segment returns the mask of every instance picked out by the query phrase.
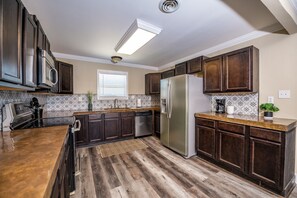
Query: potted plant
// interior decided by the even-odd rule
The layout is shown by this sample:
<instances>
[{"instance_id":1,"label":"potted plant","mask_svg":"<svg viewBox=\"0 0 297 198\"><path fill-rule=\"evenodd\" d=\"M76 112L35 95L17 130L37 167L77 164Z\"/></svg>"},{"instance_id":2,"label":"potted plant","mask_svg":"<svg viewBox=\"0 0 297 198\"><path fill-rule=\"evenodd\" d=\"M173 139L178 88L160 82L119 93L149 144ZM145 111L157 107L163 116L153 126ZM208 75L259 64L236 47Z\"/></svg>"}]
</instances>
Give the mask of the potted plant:
<instances>
[{"instance_id":1,"label":"potted plant","mask_svg":"<svg viewBox=\"0 0 297 198\"><path fill-rule=\"evenodd\" d=\"M88 110L91 111L92 111L92 105L93 93L90 91L87 92L88 106Z\"/></svg>"},{"instance_id":2,"label":"potted plant","mask_svg":"<svg viewBox=\"0 0 297 198\"><path fill-rule=\"evenodd\" d=\"M260 110L264 111L264 120L273 120L273 112L278 112L279 110L278 106L277 108L273 103L264 103L260 105Z\"/></svg>"}]
</instances>

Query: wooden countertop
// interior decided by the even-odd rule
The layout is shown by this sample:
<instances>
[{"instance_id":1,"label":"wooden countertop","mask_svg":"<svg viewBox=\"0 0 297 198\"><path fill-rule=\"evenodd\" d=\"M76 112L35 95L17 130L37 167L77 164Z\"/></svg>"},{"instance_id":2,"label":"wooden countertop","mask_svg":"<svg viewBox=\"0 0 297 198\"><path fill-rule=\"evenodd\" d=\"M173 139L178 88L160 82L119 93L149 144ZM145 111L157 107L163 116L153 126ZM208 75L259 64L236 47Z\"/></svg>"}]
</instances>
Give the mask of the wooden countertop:
<instances>
[{"instance_id":1,"label":"wooden countertop","mask_svg":"<svg viewBox=\"0 0 297 198\"><path fill-rule=\"evenodd\" d=\"M220 121L230 122L233 123L246 125L256 127L269 129L281 131L288 131L296 127L296 120L291 119L275 118L271 121L265 121L262 116L258 116L240 115L236 115L220 114L213 112L207 112L205 113L197 113L196 112L195 117L209 119Z\"/></svg>"},{"instance_id":2,"label":"wooden countertop","mask_svg":"<svg viewBox=\"0 0 297 198\"><path fill-rule=\"evenodd\" d=\"M12 132L0 132L0 197L10 198L19 197L17 198L26 197L35 198L50 197L52 189L61 157L61 153L65 139L68 133L68 126L57 126L53 127L17 130Z\"/></svg>"}]
</instances>

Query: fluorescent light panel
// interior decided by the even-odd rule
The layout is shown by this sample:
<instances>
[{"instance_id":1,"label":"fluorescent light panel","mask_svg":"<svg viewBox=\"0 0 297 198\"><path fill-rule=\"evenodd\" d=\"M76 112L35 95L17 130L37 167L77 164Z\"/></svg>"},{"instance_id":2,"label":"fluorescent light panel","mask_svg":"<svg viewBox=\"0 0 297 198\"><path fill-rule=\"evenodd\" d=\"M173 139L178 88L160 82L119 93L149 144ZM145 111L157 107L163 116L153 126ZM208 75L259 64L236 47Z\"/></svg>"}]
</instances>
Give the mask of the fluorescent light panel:
<instances>
[{"instance_id":1,"label":"fluorescent light panel","mask_svg":"<svg viewBox=\"0 0 297 198\"><path fill-rule=\"evenodd\" d=\"M136 19L125 34L117 45L115 49L118 53L131 55L132 54L144 45L162 31L161 30L160 28L148 23L138 19Z\"/></svg>"}]
</instances>

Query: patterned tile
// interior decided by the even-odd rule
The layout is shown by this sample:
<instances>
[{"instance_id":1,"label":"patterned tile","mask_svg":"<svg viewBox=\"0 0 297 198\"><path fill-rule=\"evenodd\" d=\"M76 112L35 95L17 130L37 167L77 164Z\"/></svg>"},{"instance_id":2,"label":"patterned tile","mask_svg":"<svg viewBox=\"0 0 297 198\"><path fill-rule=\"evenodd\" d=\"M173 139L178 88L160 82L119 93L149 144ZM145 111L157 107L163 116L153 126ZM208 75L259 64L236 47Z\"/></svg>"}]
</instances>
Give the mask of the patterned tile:
<instances>
[{"instance_id":1,"label":"patterned tile","mask_svg":"<svg viewBox=\"0 0 297 198\"><path fill-rule=\"evenodd\" d=\"M249 93L251 94L243 93L233 93L231 94L224 94L212 95L211 98L212 111L215 111L216 107L216 99L225 99L226 101L226 107L231 105L234 106L234 114L254 115L258 115L259 114L258 110L259 98L258 93Z\"/></svg>"}]
</instances>

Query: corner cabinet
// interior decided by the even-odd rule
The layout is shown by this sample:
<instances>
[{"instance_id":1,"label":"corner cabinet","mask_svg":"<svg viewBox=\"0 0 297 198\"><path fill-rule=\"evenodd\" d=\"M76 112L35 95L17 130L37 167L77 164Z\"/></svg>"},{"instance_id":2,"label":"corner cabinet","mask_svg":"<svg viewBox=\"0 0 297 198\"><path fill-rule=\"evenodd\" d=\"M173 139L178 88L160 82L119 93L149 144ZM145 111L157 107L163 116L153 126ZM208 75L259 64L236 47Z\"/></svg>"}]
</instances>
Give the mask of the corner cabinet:
<instances>
[{"instance_id":1,"label":"corner cabinet","mask_svg":"<svg viewBox=\"0 0 297 198\"><path fill-rule=\"evenodd\" d=\"M145 95L151 95L160 94L160 86L161 74L159 73L150 73L145 75Z\"/></svg>"},{"instance_id":2,"label":"corner cabinet","mask_svg":"<svg viewBox=\"0 0 297 198\"><path fill-rule=\"evenodd\" d=\"M20 0L0 0L0 51L1 49L0 58L0 80L4 81L18 84L22 84L23 79L22 76L22 30L23 16L22 14L23 6Z\"/></svg>"},{"instance_id":3,"label":"corner cabinet","mask_svg":"<svg viewBox=\"0 0 297 198\"><path fill-rule=\"evenodd\" d=\"M295 186L295 144L296 128L291 129L288 131L279 131L242 125L233 123L201 118L196 118L196 147L198 156L224 168L234 173L244 177L259 185L284 196L288 196Z\"/></svg>"},{"instance_id":4,"label":"corner cabinet","mask_svg":"<svg viewBox=\"0 0 297 198\"><path fill-rule=\"evenodd\" d=\"M259 50L252 46L248 47L231 52L211 58L204 60L203 64L204 86L204 93L209 93L232 92L257 92L259 88Z\"/></svg>"}]
</instances>

